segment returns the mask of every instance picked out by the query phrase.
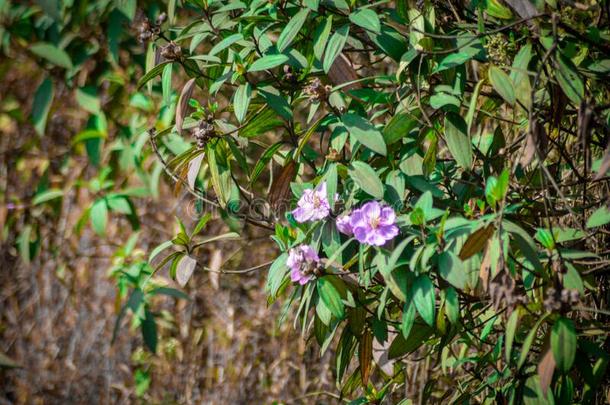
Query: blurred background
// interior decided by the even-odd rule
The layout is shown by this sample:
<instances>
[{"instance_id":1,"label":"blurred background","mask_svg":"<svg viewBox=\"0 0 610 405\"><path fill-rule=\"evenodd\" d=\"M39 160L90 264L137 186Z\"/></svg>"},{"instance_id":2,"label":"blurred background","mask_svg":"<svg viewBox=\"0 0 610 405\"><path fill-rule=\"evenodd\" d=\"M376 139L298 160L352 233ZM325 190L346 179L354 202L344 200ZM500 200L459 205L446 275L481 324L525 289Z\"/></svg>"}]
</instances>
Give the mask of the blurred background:
<instances>
[{"instance_id":1,"label":"blurred background","mask_svg":"<svg viewBox=\"0 0 610 405\"><path fill-rule=\"evenodd\" d=\"M147 44L139 38L144 28L167 8L165 2L127 0L113 1L0 1L0 404L101 403L312 403L314 397L329 402L324 392L335 384L316 346L308 349L289 319L279 327L280 302L269 306L263 289L267 265L239 274L222 274L223 269L248 269L272 260L275 248L266 231L245 227L243 239L213 243L197 257L199 267L185 289L188 299L175 292L146 297L156 320L156 355L146 348L138 326L129 315L117 322L129 285L148 275L147 258L154 247L174 236L179 227L176 216L191 230L197 222L196 204L186 191L174 187L148 145L145 130L173 122L173 104L164 105L158 88L137 88L137 81L145 73ZM228 231L221 221L214 216L202 234L211 237ZM164 287L180 289L163 268L157 276ZM99 200L105 200L109 209L99 210ZM180 79L174 77L175 88L181 88Z\"/></svg>"}]
</instances>

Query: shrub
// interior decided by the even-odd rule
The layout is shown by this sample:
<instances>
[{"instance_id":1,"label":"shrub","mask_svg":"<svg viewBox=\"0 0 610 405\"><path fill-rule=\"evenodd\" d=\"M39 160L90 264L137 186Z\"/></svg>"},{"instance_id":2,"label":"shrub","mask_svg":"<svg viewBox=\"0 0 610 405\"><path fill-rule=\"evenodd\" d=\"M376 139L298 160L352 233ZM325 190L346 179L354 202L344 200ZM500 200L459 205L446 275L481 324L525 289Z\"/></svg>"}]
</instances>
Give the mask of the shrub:
<instances>
[{"instance_id":1,"label":"shrub","mask_svg":"<svg viewBox=\"0 0 610 405\"><path fill-rule=\"evenodd\" d=\"M601 403L608 384L608 230L609 110L607 13L597 4L573 6L571 2L429 1L370 2L335 0L271 1L221 1L187 0L179 10L168 9L168 18L143 20L138 37L148 42L147 70L138 83L162 94L164 119L148 130L151 146L169 176L196 199L200 223L190 232L181 222L179 234L153 252L164 259L142 279L168 263L171 275L184 286L197 268L196 251L211 240L233 238L248 226L268 230L279 248L278 256L268 270L266 287L270 304L281 299L285 313L324 351L335 349L334 372L340 396L361 404L404 400L497 403ZM200 240L211 209L217 210L231 229L227 234ZM154 350L154 313L139 312L148 346ZM146 285L137 283L126 306L132 305ZM426 384L418 388L410 384L417 373Z\"/></svg>"}]
</instances>

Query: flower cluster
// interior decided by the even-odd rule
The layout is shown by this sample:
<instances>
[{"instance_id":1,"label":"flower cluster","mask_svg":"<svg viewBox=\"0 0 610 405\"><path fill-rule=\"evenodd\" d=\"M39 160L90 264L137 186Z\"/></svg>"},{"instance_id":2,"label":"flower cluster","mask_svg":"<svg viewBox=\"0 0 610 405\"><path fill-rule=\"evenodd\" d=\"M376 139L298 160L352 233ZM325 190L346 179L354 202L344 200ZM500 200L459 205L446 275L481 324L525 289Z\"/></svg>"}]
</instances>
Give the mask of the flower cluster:
<instances>
[{"instance_id":1,"label":"flower cluster","mask_svg":"<svg viewBox=\"0 0 610 405\"><path fill-rule=\"evenodd\" d=\"M344 215L337 218L336 224L339 231L348 235L352 235L361 243L376 246L381 246L398 235L399 230L396 224L396 215L394 211L391 207L383 205L376 201L369 201L360 208L355 210L349 215Z\"/></svg>"},{"instance_id":2,"label":"flower cluster","mask_svg":"<svg viewBox=\"0 0 610 405\"><path fill-rule=\"evenodd\" d=\"M309 189L305 190L302 196L297 203L297 207L292 213L296 221L301 223L309 221L314 221L326 218L330 213L330 206L327 197L327 189L326 184L324 181L316 190Z\"/></svg>"},{"instance_id":3,"label":"flower cluster","mask_svg":"<svg viewBox=\"0 0 610 405\"><path fill-rule=\"evenodd\" d=\"M340 233L355 237L360 243L373 246L381 246L398 235L399 229L396 223L396 215L393 209L376 201L370 201L349 214L345 213L337 217L335 224ZM301 223L311 221L321 220L328 217L331 211L327 196L327 186L324 181L318 188L305 190L292 214L296 221ZM291 278L293 282L298 282L302 285L313 279L316 270L320 260L316 252L309 245L300 245L289 251L288 265L291 269Z\"/></svg>"},{"instance_id":4,"label":"flower cluster","mask_svg":"<svg viewBox=\"0 0 610 405\"><path fill-rule=\"evenodd\" d=\"M297 282L302 286L313 279L315 274L318 270L320 259L315 251L309 245L299 245L289 251L289 255L287 260L287 264L291 271L290 275L293 282Z\"/></svg>"}]
</instances>

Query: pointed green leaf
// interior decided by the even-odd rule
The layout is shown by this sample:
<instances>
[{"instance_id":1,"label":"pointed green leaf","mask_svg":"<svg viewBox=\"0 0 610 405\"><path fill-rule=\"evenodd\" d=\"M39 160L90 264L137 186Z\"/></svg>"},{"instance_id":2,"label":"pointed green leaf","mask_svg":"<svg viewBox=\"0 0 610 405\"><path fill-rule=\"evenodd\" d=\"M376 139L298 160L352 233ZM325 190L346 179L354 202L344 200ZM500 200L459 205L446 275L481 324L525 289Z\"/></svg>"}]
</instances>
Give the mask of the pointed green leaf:
<instances>
[{"instance_id":1,"label":"pointed green leaf","mask_svg":"<svg viewBox=\"0 0 610 405\"><path fill-rule=\"evenodd\" d=\"M349 25L344 25L335 32L332 36L328 42L323 62L323 68L326 74L328 73L333 64L335 59L341 52L347 40L349 32Z\"/></svg>"},{"instance_id":2,"label":"pointed green leaf","mask_svg":"<svg viewBox=\"0 0 610 405\"><path fill-rule=\"evenodd\" d=\"M455 113L448 113L445 118L445 139L450 152L458 164L458 165L467 170L469 170L472 165L473 159L473 155L470 138L467 132L467 127L465 122L462 117Z\"/></svg>"},{"instance_id":3,"label":"pointed green leaf","mask_svg":"<svg viewBox=\"0 0 610 405\"><path fill-rule=\"evenodd\" d=\"M265 70L273 68L283 64L289 60L288 56L281 54L275 55L266 55L261 58L257 60L249 66L248 72L253 72Z\"/></svg>"},{"instance_id":4,"label":"pointed green leaf","mask_svg":"<svg viewBox=\"0 0 610 405\"><path fill-rule=\"evenodd\" d=\"M46 123L54 95L54 88L53 83L50 78L46 78L39 86L36 91L32 107L32 120L35 130L39 135L43 135L45 131Z\"/></svg>"},{"instance_id":5,"label":"pointed green leaf","mask_svg":"<svg viewBox=\"0 0 610 405\"><path fill-rule=\"evenodd\" d=\"M208 54L209 55L213 56L232 45L233 44L243 39L243 35L241 33L231 34L230 36L225 38L214 46L210 51Z\"/></svg>"},{"instance_id":6,"label":"pointed green leaf","mask_svg":"<svg viewBox=\"0 0 610 405\"><path fill-rule=\"evenodd\" d=\"M344 306L343 302L339 293L333 284L329 279L327 275L317 280L317 289L319 294L321 298L324 303L335 317L339 319L343 318L345 314Z\"/></svg>"},{"instance_id":7,"label":"pointed green leaf","mask_svg":"<svg viewBox=\"0 0 610 405\"><path fill-rule=\"evenodd\" d=\"M462 260L453 253L454 252L446 251L441 253L438 260L439 275L456 288L463 290L467 285L468 279Z\"/></svg>"},{"instance_id":8,"label":"pointed green leaf","mask_svg":"<svg viewBox=\"0 0 610 405\"><path fill-rule=\"evenodd\" d=\"M362 144L373 151L384 156L387 154L387 148L383 136L380 131L375 128L368 120L361 116L353 113L343 114L341 119L348 132L352 135Z\"/></svg>"},{"instance_id":9,"label":"pointed green leaf","mask_svg":"<svg viewBox=\"0 0 610 405\"><path fill-rule=\"evenodd\" d=\"M420 314L422 318L428 325L433 326L435 321L435 300L434 285L428 276L424 274L419 276L415 281L412 289L413 301L417 310Z\"/></svg>"},{"instance_id":10,"label":"pointed green leaf","mask_svg":"<svg viewBox=\"0 0 610 405\"><path fill-rule=\"evenodd\" d=\"M587 228L592 228L604 225L610 222L610 209L605 205L595 210L588 219L586 224Z\"/></svg>"},{"instance_id":11,"label":"pointed green leaf","mask_svg":"<svg viewBox=\"0 0 610 405\"><path fill-rule=\"evenodd\" d=\"M371 9L362 8L352 12L349 16L350 21L359 26L367 30L371 31L375 33L379 33L381 29L381 25L379 17L375 11Z\"/></svg>"},{"instance_id":12,"label":"pointed green leaf","mask_svg":"<svg viewBox=\"0 0 610 405\"><path fill-rule=\"evenodd\" d=\"M235 92L233 101L234 105L234 109L237 120L241 123L244 121L247 114L251 98L251 88L249 83L247 83L239 86Z\"/></svg>"},{"instance_id":13,"label":"pointed green leaf","mask_svg":"<svg viewBox=\"0 0 610 405\"><path fill-rule=\"evenodd\" d=\"M105 233L107 221L108 212L108 208L106 200L103 197L95 201L91 209L90 216L91 223L94 230L98 235L104 235Z\"/></svg>"},{"instance_id":14,"label":"pointed green leaf","mask_svg":"<svg viewBox=\"0 0 610 405\"><path fill-rule=\"evenodd\" d=\"M350 176L361 189L372 196L378 199L382 199L384 194L384 186L374 169L370 167L367 163L359 161L354 161L348 171Z\"/></svg>"},{"instance_id":15,"label":"pointed green leaf","mask_svg":"<svg viewBox=\"0 0 610 405\"><path fill-rule=\"evenodd\" d=\"M332 26L332 15L329 15L324 21L319 24L314 33L314 40L313 47L314 55L318 60L322 60L322 57L329 38Z\"/></svg>"},{"instance_id":16,"label":"pointed green leaf","mask_svg":"<svg viewBox=\"0 0 610 405\"><path fill-rule=\"evenodd\" d=\"M301 29L306 20L309 13L311 9L303 8L293 16L288 23L284 28L279 36L277 43L277 48L279 52L283 52L290 45Z\"/></svg>"},{"instance_id":17,"label":"pointed green leaf","mask_svg":"<svg viewBox=\"0 0 610 405\"><path fill-rule=\"evenodd\" d=\"M38 42L30 46L30 51L38 56L46 59L53 64L70 70L73 66L69 55L62 49L50 43L42 42Z\"/></svg>"},{"instance_id":18,"label":"pointed green leaf","mask_svg":"<svg viewBox=\"0 0 610 405\"><path fill-rule=\"evenodd\" d=\"M574 104L579 106L584 97L584 85L577 70L572 61L562 54L561 53L557 59L557 64L558 68L555 73L557 81L565 94Z\"/></svg>"},{"instance_id":19,"label":"pointed green leaf","mask_svg":"<svg viewBox=\"0 0 610 405\"><path fill-rule=\"evenodd\" d=\"M488 73L488 77L490 82L494 89L506 102L512 106L515 104L516 100L514 85L512 81L508 75L503 71L499 68L495 66L490 66Z\"/></svg>"},{"instance_id":20,"label":"pointed green leaf","mask_svg":"<svg viewBox=\"0 0 610 405\"><path fill-rule=\"evenodd\" d=\"M554 324L551 333L551 346L557 369L563 373L567 373L574 362L576 353L577 343L577 339L575 327L573 321L564 317L560 317Z\"/></svg>"}]
</instances>

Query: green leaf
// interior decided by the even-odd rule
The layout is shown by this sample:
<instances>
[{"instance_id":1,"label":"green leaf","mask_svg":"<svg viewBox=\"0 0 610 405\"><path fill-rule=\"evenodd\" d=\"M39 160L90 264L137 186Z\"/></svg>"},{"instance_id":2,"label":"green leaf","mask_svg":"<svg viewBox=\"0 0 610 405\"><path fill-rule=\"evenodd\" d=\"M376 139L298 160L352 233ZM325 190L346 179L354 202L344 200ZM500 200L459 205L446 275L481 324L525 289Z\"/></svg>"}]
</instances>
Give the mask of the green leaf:
<instances>
[{"instance_id":1,"label":"green leaf","mask_svg":"<svg viewBox=\"0 0 610 405\"><path fill-rule=\"evenodd\" d=\"M586 224L587 228L592 228L604 225L610 222L610 209L604 205L596 210L588 219Z\"/></svg>"},{"instance_id":2,"label":"green leaf","mask_svg":"<svg viewBox=\"0 0 610 405\"><path fill-rule=\"evenodd\" d=\"M575 328L573 321L564 317L560 317L553 326L551 333L551 346L557 369L563 373L567 373L574 363L577 345L577 338Z\"/></svg>"},{"instance_id":3,"label":"green leaf","mask_svg":"<svg viewBox=\"0 0 610 405\"><path fill-rule=\"evenodd\" d=\"M367 32L368 36L381 51L392 58L395 62L399 62L407 50L408 46L404 36L395 29L387 25L382 25L379 35L373 32Z\"/></svg>"},{"instance_id":4,"label":"green leaf","mask_svg":"<svg viewBox=\"0 0 610 405\"><path fill-rule=\"evenodd\" d=\"M318 9L320 0L303 0L303 5L304 5L314 11L317 11Z\"/></svg>"},{"instance_id":5,"label":"green leaf","mask_svg":"<svg viewBox=\"0 0 610 405\"><path fill-rule=\"evenodd\" d=\"M324 21L319 24L314 33L314 38L313 47L314 55L317 59L321 61L326 46L329 38L332 26L332 15L329 15Z\"/></svg>"},{"instance_id":6,"label":"green leaf","mask_svg":"<svg viewBox=\"0 0 610 405\"><path fill-rule=\"evenodd\" d=\"M257 90L258 94L262 96L265 101L273 111L274 111L281 117L287 120L291 120L293 116L292 108L285 96L280 94L277 90L274 89L272 90L278 93L274 93L258 88Z\"/></svg>"},{"instance_id":7,"label":"green leaf","mask_svg":"<svg viewBox=\"0 0 610 405\"><path fill-rule=\"evenodd\" d=\"M260 136L278 127L282 126L283 122L280 118L277 117L277 112L271 108L265 108L263 111L259 112L248 121L248 123L243 126L239 132L239 136L249 138Z\"/></svg>"},{"instance_id":8,"label":"green leaf","mask_svg":"<svg viewBox=\"0 0 610 405\"><path fill-rule=\"evenodd\" d=\"M550 231L542 228L538 228L536 233L535 236L538 241L546 248L550 250L554 249L555 245L555 241Z\"/></svg>"},{"instance_id":9,"label":"green leaf","mask_svg":"<svg viewBox=\"0 0 610 405\"><path fill-rule=\"evenodd\" d=\"M309 13L311 9L303 8L293 16L288 23L284 28L280 34L278 38L277 44L277 48L279 52L283 52L290 45L301 29L306 20Z\"/></svg>"},{"instance_id":10,"label":"green leaf","mask_svg":"<svg viewBox=\"0 0 610 405\"><path fill-rule=\"evenodd\" d=\"M114 2L118 11L119 11L132 22L135 17L137 6L137 0L117 0Z\"/></svg>"},{"instance_id":11,"label":"green leaf","mask_svg":"<svg viewBox=\"0 0 610 405\"><path fill-rule=\"evenodd\" d=\"M76 90L76 99L79 105L85 110L91 113L96 115L100 113L101 103L99 98L94 87L89 86L83 87Z\"/></svg>"},{"instance_id":12,"label":"green leaf","mask_svg":"<svg viewBox=\"0 0 610 405\"><path fill-rule=\"evenodd\" d=\"M145 317L142 321L141 328L144 342L148 348L152 353L156 353L157 343L157 329L155 320L153 314L147 309L145 309Z\"/></svg>"},{"instance_id":13,"label":"green leaf","mask_svg":"<svg viewBox=\"0 0 610 405\"><path fill-rule=\"evenodd\" d=\"M488 73L488 77L490 82L494 89L506 102L512 106L514 106L516 99L514 85L512 81L508 75L498 67L492 65L489 68Z\"/></svg>"},{"instance_id":14,"label":"green leaf","mask_svg":"<svg viewBox=\"0 0 610 405\"><path fill-rule=\"evenodd\" d=\"M50 78L45 78L36 90L32 107L32 120L35 130L39 135L43 135L45 131L46 123L54 95L54 85Z\"/></svg>"},{"instance_id":15,"label":"green leaf","mask_svg":"<svg viewBox=\"0 0 610 405\"><path fill-rule=\"evenodd\" d=\"M349 175L360 188L372 196L378 199L382 199L384 194L384 186L374 169L370 167L367 163L360 161L354 161L348 171Z\"/></svg>"},{"instance_id":16,"label":"green leaf","mask_svg":"<svg viewBox=\"0 0 610 405\"><path fill-rule=\"evenodd\" d=\"M471 54L464 52L454 53L450 54L443 58L437 66L431 73L435 74L445 70L459 66L463 64L472 58Z\"/></svg>"},{"instance_id":17,"label":"green leaf","mask_svg":"<svg viewBox=\"0 0 610 405\"><path fill-rule=\"evenodd\" d=\"M49 201L62 197L64 193L63 190L57 189L50 189L36 195L32 200L32 205L38 205L43 203Z\"/></svg>"},{"instance_id":18,"label":"green leaf","mask_svg":"<svg viewBox=\"0 0 610 405\"><path fill-rule=\"evenodd\" d=\"M331 312L336 318L341 319L345 316L345 311L343 302L339 293L332 282L330 281L329 276L325 276L317 279L317 289L320 296L325 305L329 308Z\"/></svg>"},{"instance_id":19,"label":"green leaf","mask_svg":"<svg viewBox=\"0 0 610 405\"><path fill-rule=\"evenodd\" d=\"M407 302L407 274L405 270L396 267L402 253L408 244L413 241L414 237L410 237L403 240L393 251L389 258L386 256L379 253L375 260L381 260L378 266L386 284L391 290L395 297L404 302Z\"/></svg>"},{"instance_id":20,"label":"green leaf","mask_svg":"<svg viewBox=\"0 0 610 405\"><path fill-rule=\"evenodd\" d=\"M531 108L531 86L528 71L528 67L532 57L532 47L531 43L528 43L521 48L515 57L513 62L511 71L509 75L515 87L516 98L528 109Z\"/></svg>"},{"instance_id":21,"label":"green leaf","mask_svg":"<svg viewBox=\"0 0 610 405\"><path fill-rule=\"evenodd\" d=\"M263 153L253 169L251 175L250 179L250 183L253 184L258 178L265 168L268 162L279 149L283 145L283 141L279 141L268 148Z\"/></svg>"},{"instance_id":22,"label":"green leaf","mask_svg":"<svg viewBox=\"0 0 610 405\"><path fill-rule=\"evenodd\" d=\"M362 144L373 151L384 156L387 154L387 148L382 134L365 118L353 113L343 114L341 119L348 132L352 135Z\"/></svg>"},{"instance_id":23,"label":"green leaf","mask_svg":"<svg viewBox=\"0 0 610 405\"><path fill-rule=\"evenodd\" d=\"M246 83L239 86L235 92L233 101L234 105L234 109L237 120L241 123L244 121L247 114L251 98L251 88L249 83Z\"/></svg>"},{"instance_id":24,"label":"green leaf","mask_svg":"<svg viewBox=\"0 0 610 405\"><path fill-rule=\"evenodd\" d=\"M148 262L151 263L157 255L167 248L171 247L173 245L173 241L172 240L168 240L164 242L155 247L151 252L148 259Z\"/></svg>"},{"instance_id":25,"label":"green leaf","mask_svg":"<svg viewBox=\"0 0 610 405\"><path fill-rule=\"evenodd\" d=\"M517 365L517 369L521 369L527 359L528 354L532 344L535 340L538 329L543 322L545 321L549 314L545 314L539 319L530 331L527 336L523 343L521 352L518 361Z\"/></svg>"},{"instance_id":26,"label":"green leaf","mask_svg":"<svg viewBox=\"0 0 610 405\"><path fill-rule=\"evenodd\" d=\"M288 257L288 253L283 253L275 260L269 269L266 282L265 289L267 293L270 297L275 298L282 284L282 282L288 270L286 263Z\"/></svg>"},{"instance_id":27,"label":"green leaf","mask_svg":"<svg viewBox=\"0 0 610 405\"><path fill-rule=\"evenodd\" d=\"M30 46L30 51L38 56L44 58L53 64L70 70L73 66L69 55L63 50L50 43L42 42L38 42Z\"/></svg>"},{"instance_id":28,"label":"green leaf","mask_svg":"<svg viewBox=\"0 0 610 405\"><path fill-rule=\"evenodd\" d=\"M379 33L381 29L381 25L380 20L377 14L374 10L365 8L360 9L356 10L349 15L349 20L355 24L367 30L377 33Z\"/></svg>"},{"instance_id":29,"label":"green leaf","mask_svg":"<svg viewBox=\"0 0 610 405\"><path fill-rule=\"evenodd\" d=\"M453 95L442 92L437 92L430 97L430 106L435 109L440 109L446 106L451 106L455 107L459 109L461 102L459 98ZM448 109L449 110L456 110L454 109Z\"/></svg>"},{"instance_id":30,"label":"green leaf","mask_svg":"<svg viewBox=\"0 0 610 405\"><path fill-rule=\"evenodd\" d=\"M579 272L575 267L575 266L568 262L566 262L566 266L567 270L563 277L564 287L568 289L574 289L578 291L582 296L585 292L584 284Z\"/></svg>"},{"instance_id":31,"label":"green leaf","mask_svg":"<svg viewBox=\"0 0 610 405\"><path fill-rule=\"evenodd\" d=\"M470 136L467 132L467 127L465 122L462 117L455 113L449 112L445 118L445 139L450 152L456 161L458 165L467 170L469 170L472 165L473 159L473 154L471 146Z\"/></svg>"},{"instance_id":32,"label":"green leaf","mask_svg":"<svg viewBox=\"0 0 610 405\"><path fill-rule=\"evenodd\" d=\"M465 120L467 125L467 129L466 134L470 134L471 129L477 110L477 102L480 92L482 85L484 81L482 78L476 85L474 90L471 96L469 107Z\"/></svg>"},{"instance_id":33,"label":"green leaf","mask_svg":"<svg viewBox=\"0 0 610 405\"><path fill-rule=\"evenodd\" d=\"M212 217L212 214L209 212L202 216L193 230L191 236L194 236L200 233L205 227L209 221Z\"/></svg>"},{"instance_id":34,"label":"green leaf","mask_svg":"<svg viewBox=\"0 0 610 405\"><path fill-rule=\"evenodd\" d=\"M412 300L408 302L403 305L403 311L400 328L402 335L405 339L408 339L410 333L415 321L416 311L415 305Z\"/></svg>"},{"instance_id":35,"label":"green leaf","mask_svg":"<svg viewBox=\"0 0 610 405\"><path fill-rule=\"evenodd\" d=\"M453 287L448 287L445 291L445 312L450 322L455 324L459 321L460 311L459 300L457 292Z\"/></svg>"},{"instance_id":36,"label":"green leaf","mask_svg":"<svg viewBox=\"0 0 610 405\"><path fill-rule=\"evenodd\" d=\"M225 38L218 43L212 48L208 54L208 55L213 56L227 48L233 44L243 39L243 35L241 33L237 33L229 36Z\"/></svg>"},{"instance_id":37,"label":"green leaf","mask_svg":"<svg viewBox=\"0 0 610 405\"><path fill-rule=\"evenodd\" d=\"M105 233L107 223L108 209L107 203L104 198L100 198L94 202L90 212L90 218L92 226L95 232L99 235L104 235Z\"/></svg>"},{"instance_id":38,"label":"green leaf","mask_svg":"<svg viewBox=\"0 0 610 405\"><path fill-rule=\"evenodd\" d=\"M273 68L283 64L289 60L288 56L281 54L275 55L266 55L261 58L257 60L249 67L248 72L253 72L265 70Z\"/></svg>"},{"instance_id":39,"label":"green leaf","mask_svg":"<svg viewBox=\"0 0 610 405\"><path fill-rule=\"evenodd\" d=\"M390 145L398 141L409 134L412 130L418 126L417 116L415 114L399 113L392 117L383 130L383 137L387 145Z\"/></svg>"},{"instance_id":40,"label":"green leaf","mask_svg":"<svg viewBox=\"0 0 610 405\"><path fill-rule=\"evenodd\" d=\"M519 311L514 309L508 320L506 328L505 337L505 356L507 363L510 363L511 359L512 346L513 344L516 331L518 325L519 317Z\"/></svg>"},{"instance_id":41,"label":"green leaf","mask_svg":"<svg viewBox=\"0 0 610 405\"><path fill-rule=\"evenodd\" d=\"M424 274L419 276L415 281L412 288L413 301L417 310L420 314L422 318L428 325L433 326L435 321L435 300L434 287L432 282L428 276Z\"/></svg>"},{"instance_id":42,"label":"green leaf","mask_svg":"<svg viewBox=\"0 0 610 405\"><path fill-rule=\"evenodd\" d=\"M127 215L132 214L132 207L127 197L123 195L108 195L106 199L107 205L109 210L123 214Z\"/></svg>"},{"instance_id":43,"label":"green leaf","mask_svg":"<svg viewBox=\"0 0 610 405\"><path fill-rule=\"evenodd\" d=\"M165 66L172 63L171 61L165 61L153 67L144 74L138 81L137 88L138 90L153 79L162 73L165 68Z\"/></svg>"},{"instance_id":44,"label":"green leaf","mask_svg":"<svg viewBox=\"0 0 610 405\"><path fill-rule=\"evenodd\" d=\"M438 260L438 267L440 276L456 288L463 290L467 285L468 279L462 260L453 253L454 252L446 251L441 253Z\"/></svg>"},{"instance_id":45,"label":"green leaf","mask_svg":"<svg viewBox=\"0 0 610 405\"><path fill-rule=\"evenodd\" d=\"M166 106L170 106L171 102L172 88L172 63L165 65L163 69L162 76L162 92L163 104Z\"/></svg>"},{"instance_id":46,"label":"green leaf","mask_svg":"<svg viewBox=\"0 0 610 405\"><path fill-rule=\"evenodd\" d=\"M571 60L561 53L557 59L558 68L556 71L556 79L565 94L574 104L579 106L584 97L584 85L578 73L577 69L574 65Z\"/></svg>"},{"instance_id":47,"label":"green leaf","mask_svg":"<svg viewBox=\"0 0 610 405\"><path fill-rule=\"evenodd\" d=\"M388 351L388 358L393 359L416 350L433 334L434 330L423 322L416 320L409 334L409 338L405 339L402 333L396 335L395 339L392 342Z\"/></svg>"},{"instance_id":48,"label":"green leaf","mask_svg":"<svg viewBox=\"0 0 610 405\"><path fill-rule=\"evenodd\" d=\"M349 32L349 25L345 25L340 28L333 34L328 42L324 58L323 65L323 69L325 73L328 73L334 62L336 58L341 52L347 40Z\"/></svg>"},{"instance_id":49,"label":"green leaf","mask_svg":"<svg viewBox=\"0 0 610 405\"><path fill-rule=\"evenodd\" d=\"M490 16L501 19L510 19L514 17L510 9L505 6L498 0L487 0L481 3L486 6L485 10Z\"/></svg>"},{"instance_id":50,"label":"green leaf","mask_svg":"<svg viewBox=\"0 0 610 405\"><path fill-rule=\"evenodd\" d=\"M335 203L337 191L338 177L337 164L333 162L328 168L327 172L325 173L324 180L327 186L327 200L329 203L331 210L334 210Z\"/></svg>"}]
</instances>

